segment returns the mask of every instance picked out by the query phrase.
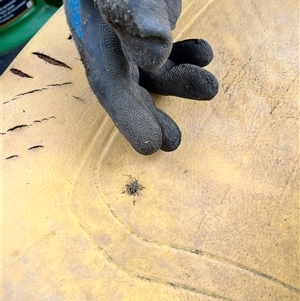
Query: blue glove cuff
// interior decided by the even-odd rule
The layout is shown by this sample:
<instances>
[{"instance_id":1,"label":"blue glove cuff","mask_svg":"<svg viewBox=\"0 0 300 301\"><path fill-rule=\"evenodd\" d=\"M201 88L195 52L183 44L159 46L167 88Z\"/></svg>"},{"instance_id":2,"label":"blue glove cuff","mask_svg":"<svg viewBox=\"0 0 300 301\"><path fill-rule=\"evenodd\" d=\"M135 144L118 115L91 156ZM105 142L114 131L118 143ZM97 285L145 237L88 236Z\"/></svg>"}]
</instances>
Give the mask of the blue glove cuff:
<instances>
[{"instance_id":1,"label":"blue glove cuff","mask_svg":"<svg viewBox=\"0 0 300 301\"><path fill-rule=\"evenodd\" d=\"M64 3L66 12L68 15L69 22L71 22L70 26L71 25L74 31L81 40L82 38L81 13L81 9L80 0L65 0Z\"/></svg>"}]
</instances>

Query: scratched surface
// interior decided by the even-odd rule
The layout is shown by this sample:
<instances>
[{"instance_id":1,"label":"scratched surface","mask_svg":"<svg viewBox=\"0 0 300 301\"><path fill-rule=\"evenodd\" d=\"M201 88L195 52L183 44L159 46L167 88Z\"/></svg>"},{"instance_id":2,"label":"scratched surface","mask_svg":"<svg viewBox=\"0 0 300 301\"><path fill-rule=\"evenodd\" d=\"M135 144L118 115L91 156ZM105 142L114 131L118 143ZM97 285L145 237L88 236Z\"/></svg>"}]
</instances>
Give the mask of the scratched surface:
<instances>
[{"instance_id":1,"label":"scratched surface","mask_svg":"<svg viewBox=\"0 0 300 301\"><path fill-rule=\"evenodd\" d=\"M199 37L209 40L214 50L215 59L208 69L214 73L220 82L219 96L209 102L199 102L170 97L154 97L157 104L178 122L183 134L182 145L173 153L159 152L149 157L137 155L119 133L90 90L62 10L57 13L26 47L3 75L1 104L2 116L0 135L2 142L2 226L3 300L232 300L299 300L299 189L298 142L299 128L297 111L299 59L298 46L298 2L293 0L282 1L200 1L183 1L184 10L173 36L176 40ZM123 192L128 182L128 175L139 178L139 184L144 186L137 197Z\"/></svg>"}]
</instances>

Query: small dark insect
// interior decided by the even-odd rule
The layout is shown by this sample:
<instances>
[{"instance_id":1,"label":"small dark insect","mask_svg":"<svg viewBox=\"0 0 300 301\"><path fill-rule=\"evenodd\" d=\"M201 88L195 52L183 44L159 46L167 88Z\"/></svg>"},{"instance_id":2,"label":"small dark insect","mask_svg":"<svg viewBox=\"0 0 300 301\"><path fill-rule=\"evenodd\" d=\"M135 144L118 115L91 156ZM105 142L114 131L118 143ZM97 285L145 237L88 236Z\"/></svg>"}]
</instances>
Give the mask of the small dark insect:
<instances>
[{"instance_id":1,"label":"small dark insect","mask_svg":"<svg viewBox=\"0 0 300 301\"><path fill-rule=\"evenodd\" d=\"M135 205L136 200L139 195L138 192L139 190L143 190L143 188L146 188L143 185L139 184L139 178L134 178L130 175L126 175L124 176L128 176L130 180L130 183L125 185L126 188L122 193L125 193L125 190L126 190L129 195L134 195L135 197L134 202L133 200L133 205Z\"/></svg>"}]
</instances>

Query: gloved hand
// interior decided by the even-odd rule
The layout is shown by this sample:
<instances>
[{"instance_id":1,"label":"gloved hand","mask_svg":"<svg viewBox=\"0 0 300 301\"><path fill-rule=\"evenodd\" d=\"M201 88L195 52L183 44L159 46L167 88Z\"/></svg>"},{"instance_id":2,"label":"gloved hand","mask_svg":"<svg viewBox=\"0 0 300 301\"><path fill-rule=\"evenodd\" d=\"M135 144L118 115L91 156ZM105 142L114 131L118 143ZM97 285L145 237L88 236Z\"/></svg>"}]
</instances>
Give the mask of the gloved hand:
<instances>
[{"instance_id":1,"label":"gloved hand","mask_svg":"<svg viewBox=\"0 0 300 301\"><path fill-rule=\"evenodd\" d=\"M210 100L215 96L218 90L218 82L212 74L201 68L209 63L213 57L212 49L205 40L187 40L172 44L172 31L181 12L181 0L65 0L65 8L68 22L87 74L89 83L96 96L119 130L131 144L136 151L144 155L149 155L160 149L164 151L173 151L179 146L181 139L181 133L175 122L165 113L156 107L148 91L165 95L170 95L199 100Z\"/></svg>"}]
</instances>

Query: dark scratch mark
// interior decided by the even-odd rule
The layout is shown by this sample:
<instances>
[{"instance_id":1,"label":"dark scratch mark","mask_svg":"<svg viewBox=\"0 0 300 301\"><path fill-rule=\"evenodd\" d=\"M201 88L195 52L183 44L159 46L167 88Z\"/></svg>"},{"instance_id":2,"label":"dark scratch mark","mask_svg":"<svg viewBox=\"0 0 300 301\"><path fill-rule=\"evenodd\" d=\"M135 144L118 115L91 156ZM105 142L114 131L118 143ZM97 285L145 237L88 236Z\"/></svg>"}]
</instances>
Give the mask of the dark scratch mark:
<instances>
[{"instance_id":1,"label":"dark scratch mark","mask_svg":"<svg viewBox=\"0 0 300 301\"><path fill-rule=\"evenodd\" d=\"M28 125L22 124L23 125L18 125L7 130L7 132L16 130L17 129L23 128L24 127L28 127Z\"/></svg>"},{"instance_id":2,"label":"dark scratch mark","mask_svg":"<svg viewBox=\"0 0 300 301\"><path fill-rule=\"evenodd\" d=\"M42 89L37 89L26 92L19 94L18 94L14 97L26 95L27 94L31 94L37 92L44 91L42 90L47 90L47 88L40 88ZM16 98L11 99L13 100Z\"/></svg>"},{"instance_id":3,"label":"dark scratch mark","mask_svg":"<svg viewBox=\"0 0 300 301\"><path fill-rule=\"evenodd\" d=\"M35 55L39 58L49 63L50 64L57 66L66 68L71 69L72 69L71 67L64 63L60 61L50 57L50 56L37 52L33 52L31 53Z\"/></svg>"},{"instance_id":4,"label":"dark scratch mark","mask_svg":"<svg viewBox=\"0 0 300 301\"><path fill-rule=\"evenodd\" d=\"M45 88L37 89L33 90L19 94L15 95L11 100L3 102L2 105L9 103L17 99L21 96L28 94L34 93L36 92L40 92L46 90L48 90L50 87L53 87L67 85L72 84L72 82L65 82L61 84L51 84L46 86L49 87L49 88L43 87Z\"/></svg>"},{"instance_id":5,"label":"dark scratch mark","mask_svg":"<svg viewBox=\"0 0 300 301\"><path fill-rule=\"evenodd\" d=\"M42 145L37 145L33 146L27 149L30 150L38 148L44 148L44 146Z\"/></svg>"},{"instance_id":6,"label":"dark scratch mark","mask_svg":"<svg viewBox=\"0 0 300 301\"><path fill-rule=\"evenodd\" d=\"M272 115L274 110L276 109L279 103L279 102L272 107L274 108L271 108L270 113L270 115Z\"/></svg>"},{"instance_id":7,"label":"dark scratch mark","mask_svg":"<svg viewBox=\"0 0 300 301\"><path fill-rule=\"evenodd\" d=\"M85 101L79 97L75 96L71 96L74 98L81 101Z\"/></svg>"},{"instance_id":8,"label":"dark scratch mark","mask_svg":"<svg viewBox=\"0 0 300 301\"><path fill-rule=\"evenodd\" d=\"M190 252L198 255L203 255L203 252L199 250L190 250Z\"/></svg>"},{"instance_id":9,"label":"dark scratch mark","mask_svg":"<svg viewBox=\"0 0 300 301\"><path fill-rule=\"evenodd\" d=\"M55 115L50 117L41 119L42 120L34 120L32 124L26 124L28 125L24 124L18 125L8 129L7 132L14 131L14 130L26 127L28 127L32 126L37 123L42 123L40 122L46 121L52 119L56 119ZM1 135L5 135L7 133L0 133Z\"/></svg>"},{"instance_id":10,"label":"dark scratch mark","mask_svg":"<svg viewBox=\"0 0 300 301\"><path fill-rule=\"evenodd\" d=\"M66 83L58 84L54 84L46 85L49 87L60 86L72 84L72 82L64 82Z\"/></svg>"},{"instance_id":11,"label":"dark scratch mark","mask_svg":"<svg viewBox=\"0 0 300 301\"><path fill-rule=\"evenodd\" d=\"M176 285L174 283L168 282L167 283L167 284L175 288L176 288Z\"/></svg>"},{"instance_id":12,"label":"dark scratch mark","mask_svg":"<svg viewBox=\"0 0 300 301\"><path fill-rule=\"evenodd\" d=\"M33 78L33 77L23 72L22 71L15 68L11 68L10 70L12 73L21 77L28 78Z\"/></svg>"},{"instance_id":13,"label":"dark scratch mark","mask_svg":"<svg viewBox=\"0 0 300 301\"><path fill-rule=\"evenodd\" d=\"M5 158L7 160L17 157L20 157L17 155L13 155Z\"/></svg>"},{"instance_id":14,"label":"dark scratch mark","mask_svg":"<svg viewBox=\"0 0 300 301\"><path fill-rule=\"evenodd\" d=\"M36 92L40 92L44 90L48 90L48 88L40 88L42 89L37 89L26 92L19 94L18 94L15 96L10 100L2 103L2 105L9 103L17 99L21 96L34 93Z\"/></svg>"},{"instance_id":15,"label":"dark scratch mark","mask_svg":"<svg viewBox=\"0 0 300 301\"><path fill-rule=\"evenodd\" d=\"M72 39L72 35L70 33L67 39L70 40Z\"/></svg>"},{"instance_id":16,"label":"dark scratch mark","mask_svg":"<svg viewBox=\"0 0 300 301\"><path fill-rule=\"evenodd\" d=\"M40 120L34 120L33 123L40 123L44 121L46 121L50 119L56 119L56 117L54 116L52 116L48 118L44 118Z\"/></svg>"}]
</instances>

